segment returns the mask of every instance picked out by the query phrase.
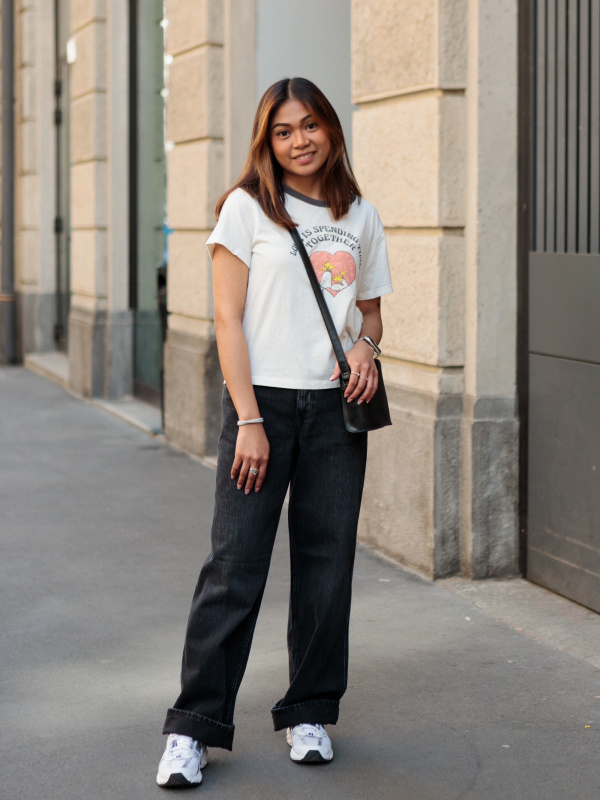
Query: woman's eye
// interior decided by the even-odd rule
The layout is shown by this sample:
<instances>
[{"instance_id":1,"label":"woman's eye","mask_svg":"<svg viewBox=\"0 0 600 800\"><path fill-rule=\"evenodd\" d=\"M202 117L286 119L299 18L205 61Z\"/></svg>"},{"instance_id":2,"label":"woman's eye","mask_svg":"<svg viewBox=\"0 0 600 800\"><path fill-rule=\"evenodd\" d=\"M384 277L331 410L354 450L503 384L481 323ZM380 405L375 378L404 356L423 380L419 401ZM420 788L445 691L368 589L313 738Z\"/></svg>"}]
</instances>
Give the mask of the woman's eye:
<instances>
[{"instance_id":1,"label":"woman's eye","mask_svg":"<svg viewBox=\"0 0 600 800\"><path fill-rule=\"evenodd\" d=\"M307 130L313 130L317 128L317 123L313 122L311 122L306 126Z\"/></svg>"}]
</instances>

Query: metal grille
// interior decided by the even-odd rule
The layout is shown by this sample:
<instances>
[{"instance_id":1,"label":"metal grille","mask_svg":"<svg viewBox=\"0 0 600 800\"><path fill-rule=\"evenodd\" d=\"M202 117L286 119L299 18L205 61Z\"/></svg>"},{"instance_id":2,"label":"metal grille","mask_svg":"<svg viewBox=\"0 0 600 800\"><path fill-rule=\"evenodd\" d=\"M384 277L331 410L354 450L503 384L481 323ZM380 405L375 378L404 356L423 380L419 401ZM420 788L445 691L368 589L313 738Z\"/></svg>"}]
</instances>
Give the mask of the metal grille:
<instances>
[{"instance_id":1,"label":"metal grille","mask_svg":"<svg viewBox=\"0 0 600 800\"><path fill-rule=\"evenodd\" d=\"M534 66L535 70L534 109L533 198L532 250L536 252L600 254L600 0L535 0Z\"/></svg>"}]
</instances>

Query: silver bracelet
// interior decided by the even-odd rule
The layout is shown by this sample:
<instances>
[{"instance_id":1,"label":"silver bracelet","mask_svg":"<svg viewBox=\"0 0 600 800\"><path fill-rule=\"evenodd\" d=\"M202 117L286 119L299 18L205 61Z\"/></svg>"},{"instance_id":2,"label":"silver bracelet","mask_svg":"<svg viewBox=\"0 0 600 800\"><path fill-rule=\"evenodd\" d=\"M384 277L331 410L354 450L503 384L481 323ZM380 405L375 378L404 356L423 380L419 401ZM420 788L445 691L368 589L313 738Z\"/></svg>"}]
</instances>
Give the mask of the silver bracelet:
<instances>
[{"instance_id":1,"label":"silver bracelet","mask_svg":"<svg viewBox=\"0 0 600 800\"><path fill-rule=\"evenodd\" d=\"M246 425L250 424L261 423L264 421L262 417L257 418L248 420L238 420L237 425L240 426Z\"/></svg>"}]
</instances>

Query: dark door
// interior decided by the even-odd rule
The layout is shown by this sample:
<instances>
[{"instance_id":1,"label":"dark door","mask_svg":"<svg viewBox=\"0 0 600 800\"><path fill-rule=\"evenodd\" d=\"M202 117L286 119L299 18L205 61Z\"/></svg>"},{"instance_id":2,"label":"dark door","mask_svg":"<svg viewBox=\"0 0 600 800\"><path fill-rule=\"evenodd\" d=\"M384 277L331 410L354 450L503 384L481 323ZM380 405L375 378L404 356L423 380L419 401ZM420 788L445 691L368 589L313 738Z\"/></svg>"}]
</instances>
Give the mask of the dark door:
<instances>
[{"instance_id":1,"label":"dark door","mask_svg":"<svg viewBox=\"0 0 600 800\"><path fill-rule=\"evenodd\" d=\"M162 350L163 342L159 302L160 298L160 282L164 281L165 259L166 168L164 130L164 55L163 0L130 0L130 238L130 303L134 313L134 392L140 398L158 405L161 401Z\"/></svg>"},{"instance_id":2,"label":"dark door","mask_svg":"<svg viewBox=\"0 0 600 800\"><path fill-rule=\"evenodd\" d=\"M531 247L529 258L529 361L527 578L600 612L600 96L600 0L535 0L533 19L533 117Z\"/></svg>"}]
</instances>

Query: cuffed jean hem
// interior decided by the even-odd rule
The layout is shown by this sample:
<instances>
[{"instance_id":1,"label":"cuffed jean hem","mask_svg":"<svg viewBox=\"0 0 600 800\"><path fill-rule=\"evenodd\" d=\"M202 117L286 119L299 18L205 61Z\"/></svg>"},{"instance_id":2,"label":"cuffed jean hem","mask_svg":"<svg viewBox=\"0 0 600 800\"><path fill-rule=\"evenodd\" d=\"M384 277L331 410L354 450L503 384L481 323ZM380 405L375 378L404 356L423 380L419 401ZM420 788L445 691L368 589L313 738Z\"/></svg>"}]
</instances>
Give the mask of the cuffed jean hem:
<instances>
[{"instance_id":1,"label":"cuffed jean hem","mask_svg":"<svg viewBox=\"0 0 600 800\"><path fill-rule=\"evenodd\" d=\"M231 751L233 741L235 726L224 724L201 715L181 709L169 708L163 730L163 734L173 733L188 736L207 746L223 748Z\"/></svg>"},{"instance_id":2,"label":"cuffed jean hem","mask_svg":"<svg viewBox=\"0 0 600 800\"><path fill-rule=\"evenodd\" d=\"M271 710L275 731L305 723L326 725L327 724L336 724L339 716L339 702L327 700L314 700L282 707L275 706Z\"/></svg>"}]
</instances>

